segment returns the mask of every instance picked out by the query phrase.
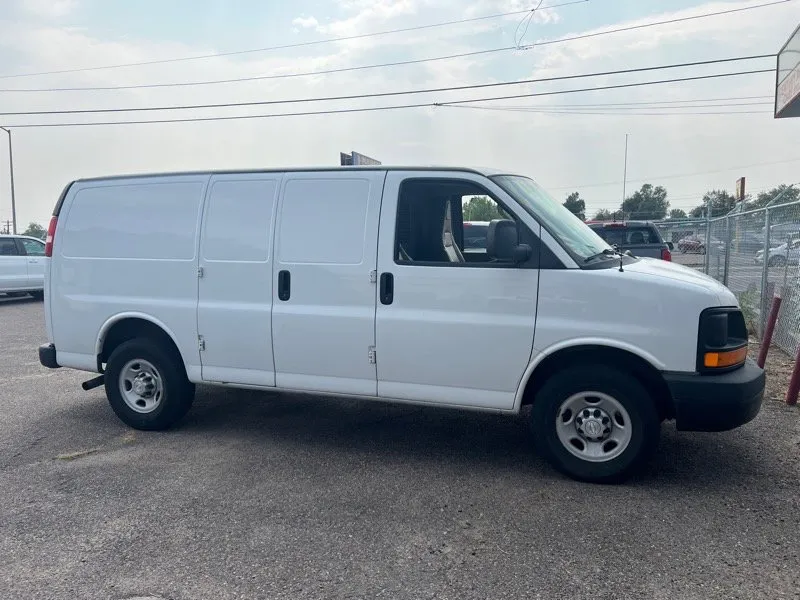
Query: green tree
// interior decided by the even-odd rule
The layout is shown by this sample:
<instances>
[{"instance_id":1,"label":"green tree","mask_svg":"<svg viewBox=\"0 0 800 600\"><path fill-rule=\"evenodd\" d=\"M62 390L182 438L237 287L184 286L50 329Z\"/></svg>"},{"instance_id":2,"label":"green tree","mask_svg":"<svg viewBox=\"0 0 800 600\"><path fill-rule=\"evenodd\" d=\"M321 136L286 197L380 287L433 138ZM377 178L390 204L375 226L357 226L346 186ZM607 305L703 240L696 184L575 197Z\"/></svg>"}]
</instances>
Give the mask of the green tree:
<instances>
[{"instance_id":1,"label":"green tree","mask_svg":"<svg viewBox=\"0 0 800 600\"><path fill-rule=\"evenodd\" d=\"M685 211L681 209L672 209L669 213L669 218L672 219L686 219L687 215Z\"/></svg>"},{"instance_id":2,"label":"green tree","mask_svg":"<svg viewBox=\"0 0 800 600\"><path fill-rule=\"evenodd\" d=\"M46 230L39 224L34 222L30 222L26 230L21 234L23 235L33 237L44 240L46 236Z\"/></svg>"},{"instance_id":3,"label":"green tree","mask_svg":"<svg viewBox=\"0 0 800 600\"><path fill-rule=\"evenodd\" d=\"M773 199L777 198L775 205L779 205L800 200L800 189L796 186L791 186L782 184L772 189L758 194L754 202L749 205L747 209L758 208L766 207Z\"/></svg>"},{"instance_id":4,"label":"green tree","mask_svg":"<svg viewBox=\"0 0 800 600\"><path fill-rule=\"evenodd\" d=\"M472 196L463 206L463 219L466 221L490 221L494 219L503 219L508 218L496 203L486 196Z\"/></svg>"},{"instance_id":5,"label":"green tree","mask_svg":"<svg viewBox=\"0 0 800 600\"><path fill-rule=\"evenodd\" d=\"M585 212L586 211L585 200L581 199L578 192L574 192L568 195L563 205L566 208L575 215L582 220L586 219Z\"/></svg>"},{"instance_id":6,"label":"green tree","mask_svg":"<svg viewBox=\"0 0 800 600\"><path fill-rule=\"evenodd\" d=\"M707 207L710 207L712 218L725 215L735 207L736 203L736 198L725 190L710 190L704 194L700 205L692 209L690 213L692 217L698 218L706 216Z\"/></svg>"},{"instance_id":7,"label":"green tree","mask_svg":"<svg viewBox=\"0 0 800 600\"><path fill-rule=\"evenodd\" d=\"M600 209L594 214L593 220L602 221L612 220L613 216L610 210L604 209Z\"/></svg>"},{"instance_id":8,"label":"green tree","mask_svg":"<svg viewBox=\"0 0 800 600\"><path fill-rule=\"evenodd\" d=\"M665 188L661 186L654 186L651 184L644 184L638 191L623 201L621 208L626 217L636 220L656 220L663 219L666 215L669 209L669 202L667 199L667 192Z\"/></svg>"}]
</instances>

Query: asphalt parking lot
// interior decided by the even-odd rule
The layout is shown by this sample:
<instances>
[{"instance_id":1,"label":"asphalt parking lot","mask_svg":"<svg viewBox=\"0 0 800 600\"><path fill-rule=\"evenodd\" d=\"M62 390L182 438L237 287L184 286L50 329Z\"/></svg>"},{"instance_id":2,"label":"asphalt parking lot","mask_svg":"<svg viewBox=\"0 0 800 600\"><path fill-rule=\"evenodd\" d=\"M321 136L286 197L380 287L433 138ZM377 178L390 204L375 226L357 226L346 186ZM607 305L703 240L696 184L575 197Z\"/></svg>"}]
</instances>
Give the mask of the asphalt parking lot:
<instances>
[{"instance_id":1,"label":"asphalt parking lot","mask_svg":"<svg viewBox=\"0 0 800 600\"><path fill-rule=\"evenodd\" d=\"M738 430L721 434L684 434L664 424L659 456L646 474L623 486L595 486L573 482L555 473L533 451L523 419L200 387L194 408L180 428L166 433L135 432L120 424L108 406L102 388L83 393L79 383L89 376L67 370L49 371L39 366L35 348L45 340L42 303L29 300L0 300L0 404L0 598L93 599L144 597L187 599L270 598L590 598L596 600L623 598L800 598L800 417L798 411L770 401L755 421Z\"/></svg>"}]
</instances>

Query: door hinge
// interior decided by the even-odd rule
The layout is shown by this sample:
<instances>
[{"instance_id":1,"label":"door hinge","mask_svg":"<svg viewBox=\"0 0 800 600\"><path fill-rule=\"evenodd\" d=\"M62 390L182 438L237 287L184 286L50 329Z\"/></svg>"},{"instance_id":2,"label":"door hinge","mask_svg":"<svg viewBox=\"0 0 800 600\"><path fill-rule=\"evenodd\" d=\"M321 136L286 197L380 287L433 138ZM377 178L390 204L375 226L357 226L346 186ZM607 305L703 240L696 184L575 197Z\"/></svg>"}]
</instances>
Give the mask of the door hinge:
<instances>
[{"instance_id":1,"label":"door hinge","mask_svg":"<svg viewBox=\"0 0 800 600\"><path fill-rule=\"evenodd\" d=\"M204 274L204 269L201 265L197 270L197 274L198 278L203 278Z\"/></svg>"},{"instance_id":2,"label":"door hinge","mask_svg":"<svg viewBox=\"0 0 800 600\"><path fill-rule=\"evenodd\" d=\"M371 283L376 283L377 281L377 271L375 270L370 270L369 275L370 284Z\"/></svg>"},{"instance_id":3,"label":"door hinge","mask_svg":"<svg viewBox=\"0 0 800 600\"><path fill-rule=\"evenodd\" d=\"M368 355L369 363L372 364L376 364L376 349L373 345L368 348Z\"/></svg>"},{"instance_id":4,"label":"door hinge","mask_svg":"<svg viewBox=\"0 0 800 600\"><path fill-rule=\"evenodd\" d=\"M202 335L198 335L198 345L199 351L205 351L206 349L206 344L203 336Z\"/></svg>"}]
</instances>

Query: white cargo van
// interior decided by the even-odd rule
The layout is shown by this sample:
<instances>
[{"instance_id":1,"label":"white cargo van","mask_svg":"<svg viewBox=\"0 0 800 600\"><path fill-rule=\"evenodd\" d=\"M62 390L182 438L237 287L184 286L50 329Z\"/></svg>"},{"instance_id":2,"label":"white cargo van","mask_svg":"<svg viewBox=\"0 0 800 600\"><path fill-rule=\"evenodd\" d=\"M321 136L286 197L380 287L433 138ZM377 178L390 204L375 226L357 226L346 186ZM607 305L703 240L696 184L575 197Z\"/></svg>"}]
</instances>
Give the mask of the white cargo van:
<instances>
[{"instance_id":1,"label":"white cargo van","mask_svg":"<svg viewBox=\"0 0 800 600\"><path fill-rule=\"evenodd\" d=\"M679 430L727 430L752 420L759 411L764 387L764 372L747 359L747 331L734 294L709 277L675 264L619 254L527 177L472 169L359 167L241 172L213 172L90 179L71 182L57 203L47 237L46 316L49 343L39 349L41 364L101 373L83 388L104 384L112 408L125 423L139 429L164 429L176 423L191 406L195 384L306 392L515 414L531 404L531 426L540 451L559 469L576 478L595 481L620 480L642 465L655 450L662 420L675 419ZM462 204L475 195L488 197L507 218L490 221L485 252L465 252Z\"/></svg>"}]
</instances>

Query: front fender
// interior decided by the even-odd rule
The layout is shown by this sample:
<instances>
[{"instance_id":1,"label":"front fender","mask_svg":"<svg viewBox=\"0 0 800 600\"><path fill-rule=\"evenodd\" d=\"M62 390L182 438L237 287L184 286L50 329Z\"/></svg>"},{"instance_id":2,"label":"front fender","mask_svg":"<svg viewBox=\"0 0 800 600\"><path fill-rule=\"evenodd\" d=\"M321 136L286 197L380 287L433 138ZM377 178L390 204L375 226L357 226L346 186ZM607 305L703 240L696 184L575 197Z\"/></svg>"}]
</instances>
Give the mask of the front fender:
<instances>
[{"instance_id":1,"label":"front fender","mask_svg":"<svg viewBox=\"0 0 800 600\"><path fill-rule=\"evenodd\" d=\"M664 371L666 366L650 353L623 341L609 338L595 337L585 337L561 341L543 349L534 348L532 358L523 375L518 386L515 396L513 411L518 412L521 407L525 389L536 369L546 358L564 350L585 347L606 347L625 351L639 357L647 362L657 370Z\"/></svg>"}]
</instances>

